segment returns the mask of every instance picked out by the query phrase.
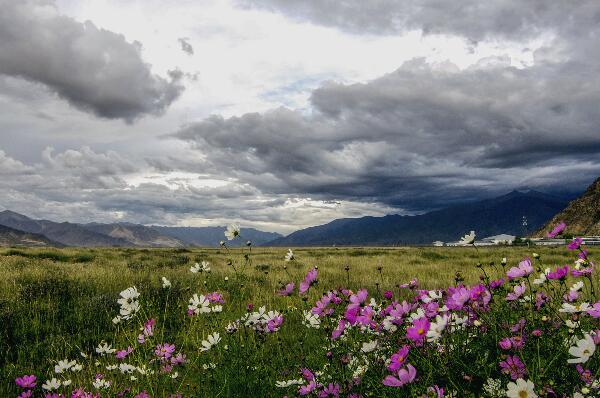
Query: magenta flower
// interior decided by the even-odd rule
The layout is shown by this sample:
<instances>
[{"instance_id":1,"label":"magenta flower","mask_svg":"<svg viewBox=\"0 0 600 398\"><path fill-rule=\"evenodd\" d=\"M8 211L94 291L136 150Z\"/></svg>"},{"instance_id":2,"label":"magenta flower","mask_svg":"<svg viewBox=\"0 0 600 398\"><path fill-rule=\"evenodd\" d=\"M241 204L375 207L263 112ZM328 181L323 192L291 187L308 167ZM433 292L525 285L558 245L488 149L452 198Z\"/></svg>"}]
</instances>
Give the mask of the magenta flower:
<instances>
[{"instance_id":1,"label":"magenta flower","mask_svg":"<svg viewBox=\"0 0 600 398\"><path fill-rule=\"evenodd\" d=\"M586 311L588 314L594 318L600 318L600 301L598 302L596 302L591 308Z\"/></svg>"},{"instance_id":2,"label":"magenta flower","mask_svg":"<svg viewBox=\"0 0 600 398\"><path fill-rule=\"evenodd\" d=\"M165 344L160 344L156 347L154 352L159 358L164 359L169 359L172 355L175 350L175 345L173 344L163 343Z\"/></svg>"},{"instance_id":3,"label":"magenta flower","mask_svg":"<svg viewBox=\"0 0 600 398\"><path fill-rule=\"evenodd\" d=\"M396 376L389 375L384 378L383 384L390 387L401 387L414 381L416 374L416 369L409 363L406 368L400 369L396 374Z\"/></svg>"},{"instance_id":4,"label":"magenta flower","mask_svg":"<svg viewBox=\"0 0 600 398\"><path fill-rule=\"evenodd\" d=\"M171 358L170 360L172 365L179 365L185 363L187 360L185 355L181 353L178 353L178 354L172 357Z\"/></svg>"},{"instance_id":5,"label":"magenta flower","mask_svg":"<svg viewBox=\"0 0 600 398\"><path fill-rule=\"evenodd\" d=\"M284 319L282 315L277 315L270 320L268 321L267 328L268 332L277 332L283 323Z\"/></svg>"},{"instance_id":6,"label":"magenta flower","mask_svg":"<svg viewBox=\"0 0 600 398\"><path fill-rule=\"evenodd\" d=\"M338 384L329 383L329 385L323 389L323 390L318 393L318 397L320 398L335 397L339 397L340 389L340 385Z\"/></svg>"},{"instance_id":7,"label":"magenta flower","mask_svg":"<svg viewBox=\"0 0 600 398\"><path fill-rule=\"evenodd\" d=\"M500 348L504 350L510 350L512 347L511 339L509 338L505 338L501 340L500 339L499 344Z\"/></svg>"},{"instance_id":8,"label":"magenta flower","mask_svg":"<svg viewBox=\"0 0 600 398\"><path fill-rule=\"evenodd\" d=\"M344 333L346 326L346 322L344 319L340 319L338 323L338 326L333 330L332 334L331 339L334 340L338 338Z\"/></svg>"},{"instance_id":9,"label":"magenta flower","mask_svg":"<svg viewBox=\"0 0 600 398\"><path fill-rule=\"evenodd\" d=\"M501 279L493 280L490 283L490 289L496 289L500 287L504 284L505 281L504 278L499 278Z\"/></svg>"},{"instance_id":10,"label":"magenta flower","mask_svg":"<svg viewBox=\"0 0 600 398\"><path fill-rule=\"evenodd\" d=\"M24 388L34 388L36 385L36 381L37 379L35 375L24 375L15 379L15 382L19 387Z\"/></svg>"},{"instance_id":11,"label":"magenta flower","mask_svg":"<svg viewBox=\"0 0 600 398\"><path fill-rule=\"evenodd\" d=\"M142 332L137 338L138 342L142 345L146 340L146 338L153 336L153 330L156 323L155 319L150 319L145 322L143 327ZM189 312L188 310L188 314L191 315Z\"/></svg>"},{"instance_id":12,"label":"magenta flower","mask_svg":"<svg viewBox=\"0 0 600 398\"><path fill-rule=\"evenodd\" d=\"M501 369L501 372L506 374L510 376L512 380L517 380L518 378L522 378L526 375L526 371L525 366L517 355L509 356L505 360L500 362L499 365Z\"/></svg>"},{"instance_id":13,"label":"magenta flower","mask_svg":"<svg viewBox=\"0 0 600 398\"><path fill-rule=\"evenodd\" d=\"M210 303L215 304L215 303L224 304L225 302L223 297L220 293L216 292L211 292L213 293L208 293L206 296L207 299Z\"/></svg>"},{"instance_id":14,"label":"magenta flower","mask_svg":"<svg viewBox=\"0 0 600 398\"><path fill-rule=\"evenodd\" d=\"M291 283L286 284L284 289L283 289L277 292L281 296L287 296L291 295L294 289L295 285L293 282L289 282Z\"/></svg>"},{"instance_id":15,"label":"magenta flower","mask_svg":"<svg viewBox=\"0 0 600 398\"><path fill-rule=\"evenodd\" d=\"M136 397L133 398L151 398L149 394L145 391L142 392L134 396Z\"/></svg>"},{"instance_id":16,"label":"magenta flower","mask_svg":"<svg viewBox=\"0 0 600 398\"><path fill-rule=\"evenodd\" d=\"M400 350L392 355L390 359L390 364L386 367L389 371L394 373L399 371L400 369L405 363L410 349L408 345L404 345Z\"/></svg>"},{"instance_id":17,"label":"magenta flower","mask_svg":"<svg viewBox=\"0 0 600 398\"><path fill-rule=\"evenodd\" d=\"M567 248L570 250L578 250L583 242L581 238L579 237L575 237L567 246Z\"/></svg>"},{"instance_id":18,"label":"magenta flower","mask_svg":"<svg viewBox=\"0 0 600 398\"><path fill-rule=\"evenodd\" d=\"M518 299L525 293L526 289L526 285L523 283L519 284L521 285L515 285L513 288L513 292L509 293L506 298L507 301L514 301Z\"/></svg>"},{"instance_id":19,"label":"magenta flower","mask_svg":"<svg viewBox=\"0 0 600 398\"><path fill-rule=\"evenodd\" d=\"M28 398L32 397L33 392L31 391L33 390L27 390L25 391L24 391L17 396L17 398Z\"/></svg>"},{"instance_id":20,"label":"magenta flower","mask_svg":"<svg viewBox=\"0 0 600 398\"><path fill-rule=\"evenodd\" d=\"M563 222L561 222L555 226L547 235L548 238L554 238L559 235L563 233L566 228L566 224Z\"/></svg>"},{"instance_id":21,"label":"magenta flower","mask_svg":"<svg viewBox=\"0 0 600 398\"><path fill-rule=\"evenodd\" d=\"M82 388L78 388L72 391L71 398L100 398L100 396L98 393L94 394L89 392L87 392Z\"/></svg>"},{"instance_id":22,"label":"magenta flower","mask_svg":"<svg viewBox=\"0 0 600 398\"><path fill-rule=\"evenodd\" d=\"M466 302L470 299L470 291L463 286L459 286L456 288L449 288L448 291L449 296L446 302L447 307L452 310L461 310Z\"/></svg>"},{"instance_id":23,"label":"magenta flower","mask_svg":"<svg viewBox=\"0 0 600 398\"><path fill-rule=\"evenodd\" d=\"M413 325L407 329L406 337L414 342L418 345L422 344L430 327L430 323L428 319L424 317L414 320Z\"/></svg>"},{"instance_id":24,"label":"magenta flower","mask_svg":"<svg viewBox=\"0 0 600 398\"><path fill-rule=\"evenodd\" d=\"M548 273L547 277L548 279L557 280L564 280L567 276L569 273L569 267L570 266L566 265L565 266L556 268L556 270L552 272Z\"/></svg>"},{"instance_id":25,"label":"magenta flower","mask_svg":"<svg viewBox=\"0 0 600 398\"><path fill-rule=\"evenodd\" d=\"M118 351L115 354L117 359L123 359L127 357L131 352L132 354L133 349L130 345L127 349Z\"/></svg>"},{"instance_id":26,"label":"magenta flower","mask_svg":"<svg viewBox=\"0 0 600 398\"><path fill-rule=\"evenodd\" d=\"M390 290L386 290L383 295L384 295L384 296L387 300L391 300L393 297L393 292Z\"/></svg>"},{"instance_id":27,"label":"magenta flower","mask_svg":"<svg viewBox=\"0 0 600 398\"><path fill-rule=\"evenodd\" d=\"M304 279L300 284L299 289L299 293L302 294L306 293L313 284L316 283L317 279L318 272L316 268L313 268L307 273Z\"/></svg>"},{"instance_id":28,"label":"magenta flower","mask_svg":"<svg viewBox=\"0 0 600 398\"><path fill-rule=\"evenodd\" d=\"M526 257L519 263L517 267L513 267L508 270L507 275L509 279L513 279L523 277L528 275L533 272L533 267L530 258Z\"/></svg>"},{"instance_id":29,"label":"magenta flower","mask_svg":"<svg viewBox=\"0 0 600 398\"><path fill-rule=\"evenodd\" d=\"M594 269L594 265L592 263L591 266L583 268L578 270L574 268L571 271L571 275L575 276L575 277L591 275L592 274Z\"/></svg>"},{"instance_id":30,"label":"magenta flower","mask_svg":"<svg viewBox=\"0 0 600 398\"><path fill-rule=\"evenodd\" d=\"M298 391L301 396L307 395L311 393L317 386L316 382L315 380L311 380L307 385L300 386Z\"/></svg>"}]
</instances>

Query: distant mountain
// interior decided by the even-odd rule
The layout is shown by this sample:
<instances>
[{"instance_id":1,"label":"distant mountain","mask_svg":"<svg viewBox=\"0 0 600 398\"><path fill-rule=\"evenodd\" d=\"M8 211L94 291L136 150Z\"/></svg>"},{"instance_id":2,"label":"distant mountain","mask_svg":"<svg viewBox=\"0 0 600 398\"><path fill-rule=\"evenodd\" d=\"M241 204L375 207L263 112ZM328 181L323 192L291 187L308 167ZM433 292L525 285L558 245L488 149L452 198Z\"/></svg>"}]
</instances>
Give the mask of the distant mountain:
<instances>
[{"instance_id":1,"label":"distant mountain","mask_svg":"<svg viewBox=\"0 0 600 398\"><path fill-rule=\"evenodd\" d=\"M267 243L266 245L279 246L381 245L429 244L437 240L446 242L458 240L461 236L474 229L479 238L505 233L520 236L525 236L536 230L555 214L563 209L567 203L564 199L534 191L514 191L506 195L496 198L454 206L420 215L411 216L391 215L380 217L367 217L335 220L327 224L304 229ZM528 225L523 225L524 216Z\"/></svg>"},{"instance_id":2,"label":"distant mountain","mask_svg":"<svg viewBox=\"0 0 600 398\"><path fill-rule=\"evenodd\" d=\"M6 210L0 213L0 225L9 227L26 232L44 235L51 240L69 246L95 247L130 246L130 243L124 239L116 238L90 230L81 225L72 223L65 222L59 223L46 220L35 220L21 214Z\"/></svg>"},{"instance_id":3,"label":"distant mountain","mask_svg":"<svg viewBox=\"0 0 600 398\"><path fill-rule=\"evenodd\" d=\"M209 246L211 247L218 246L220 241L225 240L224 232L227 227L171 227L153 226L153 228L161 232L162 234L171 236L193 246ZM242 239L237 239L232 241L228 241L228 245L234 247L244 245L247 240L251 241L253 245L257 246L261 245L283 236L277 233L260 231L253 228L241 228Z\"/></svg>"},{"instance_id":4,"label":"distant mountain","mask_svg":"<svg viewBox=\"0 0 600 398\"><path fill-rule=\"evenodd\" d=\"M49 246L64 246L61 244L50 240L46 237L44 235L26 232L0 225L0 246L38 246L42 247Z\"/></svg>"},{"instance_id":5,"label":"distant mountain","mask_svg":"<svg viewBox=\"0 0 600 398\"><path fill-rule=\"evenodd\" d=\"M596 236L600 235L600 177L594 181L580 197L570 202L564 210L557 214L546 224L532 235L538 237L543 237L557 224L561 221L567 223L567 233L574 235L587 236Z\"/></svg>"},{"instance_id":6,"label":"distant mountain","mask_svg":"<svg viewBox=\"0 0 600 398\"><path fill-rule=\"evenodd\" d=\"M44 237L47 241L68 246L89 247L173 247L196 246L218 246L220 241L225 239L224 234L226 227L158 227L129 223L113 223L109 224L95 223L81 224L65 222L60 223L46 220L36 220L15 212L7 210L0 212L0 226L4 226L24 233L35 234L40 237ZM282 236L281 234L260 231L252 228L243 228L242 233L243 241L238 239L227 243L231 246L239 246L245 244L246 240L252 241L254 245L259 245Z\"/></svg>"},{"instance_id":7,"label":"distant mountain","mask_svg":"<svg viewBox=\"0 0 600 398\"><path fill-rule=\"evenodd\" d=\"M106 235L116 239L126 240L131 246L149 247L183 247L187 244L176 238L162 233L155 228L137 224L125 223L103 224L92 223L83 225L86 229Z\"/></svg>"}]
</instances>

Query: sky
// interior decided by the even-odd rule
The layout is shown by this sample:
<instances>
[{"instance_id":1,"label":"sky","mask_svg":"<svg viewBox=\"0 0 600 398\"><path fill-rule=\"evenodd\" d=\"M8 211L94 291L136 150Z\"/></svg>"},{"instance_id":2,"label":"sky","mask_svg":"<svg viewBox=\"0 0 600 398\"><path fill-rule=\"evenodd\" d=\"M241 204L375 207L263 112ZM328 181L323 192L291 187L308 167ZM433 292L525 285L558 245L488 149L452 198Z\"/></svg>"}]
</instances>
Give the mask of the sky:
<instances>
[{"instance_id":1,"label":"sky","mask_svg":"<svg viewBox=\"0 0 600 398\"><path fill-rule=\"evenodd\" d=\"M442 2L435 0L345 0L79 0L0 0L0 209L10 209L32 217L75 222L131 222L160 225L201 226L238 222L243 226L284 233L346 217L416 214L456 203L497 196L515 189L533 189L565 196L579 193L600 174L600 1L507 0Z\"/></svg>"}]
</instances>

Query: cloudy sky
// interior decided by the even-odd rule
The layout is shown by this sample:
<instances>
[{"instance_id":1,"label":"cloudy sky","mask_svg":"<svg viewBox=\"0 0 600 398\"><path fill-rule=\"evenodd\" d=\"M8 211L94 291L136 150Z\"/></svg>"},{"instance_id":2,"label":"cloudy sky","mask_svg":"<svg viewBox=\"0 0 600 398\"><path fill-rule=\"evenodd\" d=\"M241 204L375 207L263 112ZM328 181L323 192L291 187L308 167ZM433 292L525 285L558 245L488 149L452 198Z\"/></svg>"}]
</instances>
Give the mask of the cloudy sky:
<instances>
[{"instance_id":1,"label":"cloudy sky","mask_svg":"<svg viewBox=\"0 0 600 398\"><path fill-rule=\"evenodd\" d=\"M422 0L201 0L0 0L0 206L35 217L79 222L119 220L164 225L222 225L230 221L282 233L344 217L417 213L458 202L494 196L516 189L535 189L558 194L579 193L600 174L600 3L596 0L561 1L531 0L456 1Z\"/></svg>"}]
</instances>

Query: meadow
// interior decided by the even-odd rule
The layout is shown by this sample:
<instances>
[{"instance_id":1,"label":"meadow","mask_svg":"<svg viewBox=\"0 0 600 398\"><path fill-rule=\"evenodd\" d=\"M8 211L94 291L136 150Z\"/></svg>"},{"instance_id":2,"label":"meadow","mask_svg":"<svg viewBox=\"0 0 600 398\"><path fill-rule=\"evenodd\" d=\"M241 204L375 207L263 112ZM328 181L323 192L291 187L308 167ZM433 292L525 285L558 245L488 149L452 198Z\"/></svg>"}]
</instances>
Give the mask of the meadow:
<instances>
[{"instance_id":1,"label":"meadow","mask_svg":"<svg viewBox=\"0 0 600 398\"><path fill-rule=\"evenodd\" d=\"M594 335L598 318L579 313L564 313L537 305L539 291L530 282L544 269L575 263L576 253L563 247L468 247L453 248L415 247L383 248L296 248L290 260L287 249L251 247L242 248L142 249L57 249L7 248L0 251L0 396L105 397L275 397L304 395L321 397L442 396L505 396L510 382L518 388L527 378L536 380L536 393L560 397L594 393L599 369L597 355L586 362L590 369L580 370L566 363L570 341L559 356L554 348L573 336ZM463 286L482 286L476 298L470 287L463 303L450 311L464 311L464 320L436 318L436 313L424 315L436 301L448 305ZM561 275L547 297L560 307L575 278ZM507 330L524 321L520 337L534 343L505 350L500 342L519 333ZM528 366L513 378L499 362L517 356ZM533 270L526 275L507 278L505 273L529 256ZM599 298L593 288L599 282L596 274L585 280L583 289L591 307ZM514 300L503 299L517 286L529 289ZM436 326L443 330L431 340L420 335ZM507 282L501 288L492 285L502 275ZM576 327L561 327L567 319L577 323ZM22 375L35 375L35 383L22 379ZM401 312L396 320L389 321L394 311ZM298 293L303 280L306 293Z\"/></svg>"}]
</instances>

